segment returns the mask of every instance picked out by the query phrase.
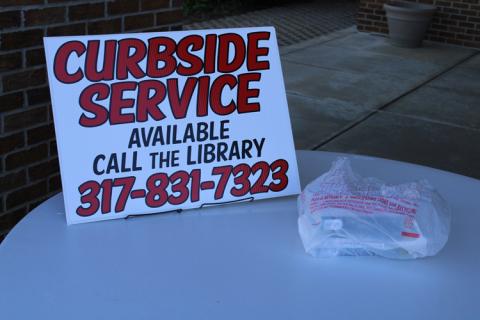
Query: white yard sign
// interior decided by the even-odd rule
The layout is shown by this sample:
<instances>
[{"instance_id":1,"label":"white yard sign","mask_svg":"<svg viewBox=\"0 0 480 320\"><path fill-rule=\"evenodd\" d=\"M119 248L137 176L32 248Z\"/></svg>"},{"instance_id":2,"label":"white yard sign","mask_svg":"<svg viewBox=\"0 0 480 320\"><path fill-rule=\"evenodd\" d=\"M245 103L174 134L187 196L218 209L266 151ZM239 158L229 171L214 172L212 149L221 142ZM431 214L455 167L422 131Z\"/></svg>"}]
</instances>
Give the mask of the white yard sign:
<instances>
[{"instance_id":1,"label":"white yard sign","mask_svg":"<svg viewBox=\"0 0 480 320\"><path fill-rule=\"evenodd\" d=\"M126 217L132 215L201 207L207 204L217 204L250 199L259 199L298 194L300 190L296 159L275 32L272 27L197 31L44 38L67 221L70 224Z\"/></svg>"}]
</instances>

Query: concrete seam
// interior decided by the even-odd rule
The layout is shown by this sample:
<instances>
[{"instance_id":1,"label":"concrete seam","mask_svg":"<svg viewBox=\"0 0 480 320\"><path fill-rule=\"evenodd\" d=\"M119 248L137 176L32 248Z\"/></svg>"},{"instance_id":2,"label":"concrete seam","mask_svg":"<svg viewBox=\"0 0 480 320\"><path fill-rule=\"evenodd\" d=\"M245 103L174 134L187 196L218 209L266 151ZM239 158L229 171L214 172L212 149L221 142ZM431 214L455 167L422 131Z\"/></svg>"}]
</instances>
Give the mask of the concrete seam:
<instances>
[{"instance_id":1,"label":"concrete seam","mask_svg":"<svg viewBox=\"0 0 480 320\"><path fill-rule=\"evenodd\" d=\"M436 74L427 80L423 81L423 82L386 103L362 117L358 120L351 124L346 127L327 139L322 142L313 148L311 150L317 150L322 147L326 145L347 132L357 126L364 122L371 117L385 110L394 103L424 86L442 76L455 68L471 59L476 56L480 54L479 52L474 52L469 55L446 69Z\"/></svg>"}]
</instances>

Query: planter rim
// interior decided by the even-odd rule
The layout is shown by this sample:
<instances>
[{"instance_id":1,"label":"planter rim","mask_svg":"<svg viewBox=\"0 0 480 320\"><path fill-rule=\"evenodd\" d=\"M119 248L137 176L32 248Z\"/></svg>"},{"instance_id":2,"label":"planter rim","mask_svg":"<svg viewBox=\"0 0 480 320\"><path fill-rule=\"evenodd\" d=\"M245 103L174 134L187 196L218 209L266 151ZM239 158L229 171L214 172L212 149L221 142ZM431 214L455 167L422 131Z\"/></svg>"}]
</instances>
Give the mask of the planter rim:
<instances>
[{"instance_id":1,"label":"planter rim","mask_svg":"<svg viewBox=\"0 0 480 320\"><path fill-rule=\"evenodd\" d=\"M384 9L398 12L411 13L431 13L437 11L437 6L421 3L402 1L397 1L399 0L395 1L390 1L384 4Z\"/></svg>"}]
</instances>

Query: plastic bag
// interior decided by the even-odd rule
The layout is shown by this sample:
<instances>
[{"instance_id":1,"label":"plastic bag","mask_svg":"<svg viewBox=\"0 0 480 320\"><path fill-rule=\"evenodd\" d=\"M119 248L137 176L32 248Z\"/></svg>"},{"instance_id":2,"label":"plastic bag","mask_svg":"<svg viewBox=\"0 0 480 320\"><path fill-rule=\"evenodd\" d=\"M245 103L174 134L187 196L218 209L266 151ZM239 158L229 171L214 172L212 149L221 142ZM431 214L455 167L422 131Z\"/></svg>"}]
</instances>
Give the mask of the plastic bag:
<instances>
[{"instance_id":1,"label":"plastic bag","mask_svg":"<svg viewBox=\"0 0 480 320\"><path fill-rule=\"evenodd\" d=\"M330 170L309 184L298 198L299 217L298 221L299 231L306 252L316 257L328 257L342 255L376 255L397 259L411 259L435 255L443 248L448 239L450 223L450 211L446 203L426 180L398 185L387 185L376 178L363 178L354 173L347 158L338 158L332 165Z\"/></svg>"}]
</instances>

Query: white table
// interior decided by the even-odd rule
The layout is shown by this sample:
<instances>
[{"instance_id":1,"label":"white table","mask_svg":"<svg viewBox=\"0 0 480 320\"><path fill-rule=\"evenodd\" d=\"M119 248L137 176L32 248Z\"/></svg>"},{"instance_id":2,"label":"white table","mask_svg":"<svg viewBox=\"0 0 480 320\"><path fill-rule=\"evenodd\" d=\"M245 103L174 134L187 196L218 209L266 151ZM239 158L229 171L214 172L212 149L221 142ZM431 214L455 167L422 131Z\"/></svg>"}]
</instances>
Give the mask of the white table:
<instances>
[{"instance_id":1,"label":"white table","mask_svg":"<svg viewBox=\"0 0 480 320\"><path fill-rule=\"evenodd\" d=\"M294 197L189 211L180 214L166 214L122 220L66 226L61 195L51 198L32 212L17 225L0 246L0 319L220 319L224 320L235 319L370 319L480 319L480 181L450 173L415 165L369 157L350 156L355 170L363 175L377 176L390 183L400 183L426 177L452 205L453 215L450 239L445 248L436 257L412 261L397 261L374 257L342 257L324 260L313 258L304 253L297 231L297 214ZM328 169L330 164L339 154L322 152L298 152L298 160L303 185Z\"/></svg>"}]
</instances>

